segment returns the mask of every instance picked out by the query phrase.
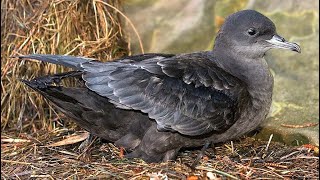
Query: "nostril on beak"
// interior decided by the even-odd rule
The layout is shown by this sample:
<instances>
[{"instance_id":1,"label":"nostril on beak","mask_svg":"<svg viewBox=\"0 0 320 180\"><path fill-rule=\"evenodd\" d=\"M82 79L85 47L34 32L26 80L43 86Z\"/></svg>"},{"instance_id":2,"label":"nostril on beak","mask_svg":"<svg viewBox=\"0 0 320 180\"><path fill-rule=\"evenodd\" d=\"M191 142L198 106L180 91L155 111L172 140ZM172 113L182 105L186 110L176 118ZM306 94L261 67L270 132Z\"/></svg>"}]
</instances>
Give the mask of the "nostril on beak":
<instances>
[{"instance_id":1,"label":"nostril on beak","mask_svg":"<svg viewBox=\"0 0 320 180\"><path fill-rule=\"evenodd\" d=\"M282 42L286 42L286 40L282 37L276 34L275 36L274 34L274 37L277 41Z\"/></svg>"}]
</instances>

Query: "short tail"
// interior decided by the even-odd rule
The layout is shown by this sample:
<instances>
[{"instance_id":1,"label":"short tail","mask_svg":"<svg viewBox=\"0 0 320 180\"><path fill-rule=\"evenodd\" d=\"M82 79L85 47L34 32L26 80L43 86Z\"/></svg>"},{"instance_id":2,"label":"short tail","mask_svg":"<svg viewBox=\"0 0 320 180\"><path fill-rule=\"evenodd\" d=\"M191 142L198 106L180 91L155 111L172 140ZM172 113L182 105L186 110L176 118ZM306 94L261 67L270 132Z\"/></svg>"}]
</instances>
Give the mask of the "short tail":
<instances>
[{"instance_id":1,"label":"short tail","mask_svg":"<svg viewBox=\"0 0 320 180\"><path fill-rule=\"evenodd\" d=\"M72 68L76 70L82 70L81 64L86 62L94 60L89 58L79 57L64 55L57 55L39 54L34 54L30 55L18 56L18 58L23 59L33 59L45 62L61 65L63 66Z\"/></svg>"}]
</instances>

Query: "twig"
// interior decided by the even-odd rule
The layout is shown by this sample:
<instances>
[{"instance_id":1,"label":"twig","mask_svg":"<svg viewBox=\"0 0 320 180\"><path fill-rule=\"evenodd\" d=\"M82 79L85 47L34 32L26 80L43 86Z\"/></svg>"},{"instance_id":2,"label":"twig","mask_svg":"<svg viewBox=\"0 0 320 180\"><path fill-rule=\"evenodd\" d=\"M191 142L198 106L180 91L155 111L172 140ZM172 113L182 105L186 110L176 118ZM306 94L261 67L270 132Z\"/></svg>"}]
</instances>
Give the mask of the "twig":
<instances>
[{"instance_id":1,"label":"twig","mask_svg":"<svg viewBox=\"0 0 320 180\"><path fill-rule=\"evenodd\" d=\"M287 166L276 163L265 163L264 162L265 166L269 166L276 167L283 168L287 169L289 167Z\"/></svg>"},{"instance_id":2,"label":"twig","mask_svg":"<svg viewBox=\"0 0 320 180\"><path fill-rule=\"evenodd\" d=\"M291 153L280 158L280 160L286 159L287 158L295 154L301 152L299 151L295 151Z\"/></svg>"},{"instance_id":3,"label":"twig","mask_svg":"<svg viewBox=\"0 0 320 180\"><path fill-rule=\"evenodd\" d=\"M9 160L1 159L1 162L10 163L14 164L18 164L31 165L32 163L25 162L15 161Z\"/></svg>"},{"instance_id":4,"label":"twig","mask_svg":"<svg viewBox=\"0 0 320 180\"><path fill-rule=\"evenodd\" d=\"M230 178L235 179L240 179L236 177L225 172L220 171L213 168L206 167L200 166L199 166L195 169L201 170L205 170L211 172L209 171L214 172L215 172Z\"/></svg>"},{"instance_id":5,"label":"twig","mask_svg":"<svg viewBox=\"0 0 320 180\"><path fill-rule=\"evenodd\" d=\"M231 142L231 146L232 154L234 154L234 145L232 140Z\"/></svg>"},{"instance_id":6,"label":"twig","mask_svg":"<svg viewBox=\"0 0 320 180\"><path fill-rule=\"evenodd\" d=\"M274 134L271 134L268 141L265 151L266 152L267 152L272 139L273 135Z\"/></svg>"},{"instance_id":7,"label":"twig","mask_svg":"<svg viewBox=\"0 0 320 180\"><path fill-rule=\"evenodd\" d=\"M288 124L281 124L281 126L289 128L302 128L315 126L319 124L320 123L308 123L300 125Z\"/></svg>"}]
</instances>

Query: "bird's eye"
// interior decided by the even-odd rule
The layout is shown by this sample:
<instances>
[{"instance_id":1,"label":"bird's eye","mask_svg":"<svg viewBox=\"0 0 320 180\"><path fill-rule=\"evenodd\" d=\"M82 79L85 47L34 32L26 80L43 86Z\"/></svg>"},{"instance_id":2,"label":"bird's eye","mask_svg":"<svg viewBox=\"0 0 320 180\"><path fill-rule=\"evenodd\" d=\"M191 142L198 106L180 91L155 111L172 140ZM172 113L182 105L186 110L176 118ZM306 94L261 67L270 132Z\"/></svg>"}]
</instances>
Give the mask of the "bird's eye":
<instances>
[{"instance_id":1,"label":"bird's eye","mask_svg":"<svg viewBox=\"0 0 320 180\"><path fill-rule=\"evenodd\" d=\"M251 36L253 36L257 34L257 33L256 29L252 28L249 28L247 31L247 33Z\"/></svg>"}]
</instances>

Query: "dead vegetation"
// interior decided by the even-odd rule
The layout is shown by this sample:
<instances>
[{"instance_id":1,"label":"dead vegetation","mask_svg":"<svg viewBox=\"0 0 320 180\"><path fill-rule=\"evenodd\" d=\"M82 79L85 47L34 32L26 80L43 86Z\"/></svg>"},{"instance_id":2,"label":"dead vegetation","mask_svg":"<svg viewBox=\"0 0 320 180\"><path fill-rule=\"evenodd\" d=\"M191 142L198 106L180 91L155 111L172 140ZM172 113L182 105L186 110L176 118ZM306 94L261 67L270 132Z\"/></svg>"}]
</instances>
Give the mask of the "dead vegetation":
<instances>
[{"instance_id":1,"label":"dead vegetation","mask_svg":"<svg viewBox=\"0 0 320 180\"><path fill-rule=\"evenodd\" d=\"M226 143L207 150L206 154L194 171L189 167L198 154L199 150L185 150L179 154L176 162L153 164L147 164L140 160L129 160L121 158L121 150L109 143L104 143L98 138L88 142L86 147L80 144L88 134L83 134L70 138L71 134L78 133L82 130L50 107L41 96L24 86L19 80L25 78L29 79L41 75L64 71L65 69L59 66L21 61L8 57L23 54L39 53L44 54L66 54L91 57L103 60L108 60L127 55L129 47L122 30L119 16L124 16L121 12L121 1L81 0L68 1L64 0L41 1L37 0L1 0L1 139L1 173L2 179L130 179L252 179L305 179L319 179L319 172L318 157L313 154L318 153L317 147L310 146L302 147L287 147L282 144L271 142L269 146L267 142L256 141L250 138L236 142L232 145ZM123 19L133 26L127 17Z\"/></svg>"},{"instance_id":2,"label":"dead vegetation","mask_svg":"<svg viewBox=\"0 0 320 180\"><path fill-rule=\"evenodd\" d=\"M7 179L43 178L50 179L186 179L190 180L199 179L308 179L319 179L319 157L315 156L316 148L304 146L300 147L288 147L280 143L271 142L271 143L255 140L251 138L242 139L231 144L230 143L220 144L213 148L209 148L194 171L190 167L200 150L185 150L181 152L175 162L147 164L138 159L132 160L124 159L120 157L120 150L110 143L103 143L96 138L88 143L89 145L79 151L79 142L74 144L61 146L61 144L53 147L54 142L62 142L74 132L63 129L57 129L49 133L40 131L36 134L3 134L1 146L2 150L1 156L2 178Z\"/></svg>"},{"instance_id":3,"label":"dead vegetation","mask_svg":"<svg viewBox=\"0 0 320 180\"><path fill-rule=\"evenodd\" d=\"M19 82L19 79L30 78L46 74L51 74L64 71L64 68L50 64L44 64L20 61L16 58L8 58L12 56L37 53L42 54L64 54L91 57L106 61L118 57L128 54L128 45L125 40L123 32L120 22L120 1L112 1L108 2L97 0L77 0L73 1L63 0L42 1L38 0L1 0L1 97L1 126L2 130L9 128L16 128L22 131L31 131L35 132L38 129L54 129L54 123L48 121L57 117L57 113L37 94L29 89Z\"/></svg>"}]
</instances>

